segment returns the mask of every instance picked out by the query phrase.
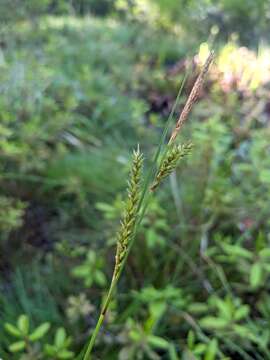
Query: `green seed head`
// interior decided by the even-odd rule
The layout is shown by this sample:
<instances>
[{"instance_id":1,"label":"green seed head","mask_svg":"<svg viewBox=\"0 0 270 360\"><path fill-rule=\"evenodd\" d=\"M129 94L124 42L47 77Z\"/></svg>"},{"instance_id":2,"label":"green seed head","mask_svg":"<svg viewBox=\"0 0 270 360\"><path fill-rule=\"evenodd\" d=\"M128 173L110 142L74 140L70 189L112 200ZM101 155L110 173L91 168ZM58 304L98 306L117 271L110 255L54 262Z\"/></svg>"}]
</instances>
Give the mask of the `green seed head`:
<instances>
[{"instance_id":1,"label":"green seed head","mask_svg":"<svg viewBox=\"0 0 270 360\"><path fill-rule=\"evenodd\" d=\"M160 166L154 182L151 188L153 192L163 180L165 178L169 175L174 171L178 164L179 160L190 154L192 147L192 143L189 142L182 145L176 145L170 146Z\"/></svg>"},{"instance_id":2,"label":"green seed head","mask_svg":"<svg viewBox=\"0 0 270 360\"><path fill-rule=\"evenodd\" d=\"M128 249L132 236L133 236L137 218L138 214L138 206L140 198L141 191L140 187L141 183L141 178L143 162L143 157L138 147L138 150L133 152L133 159L132 166L128 183L128 187L127 191L128 195L125 207L123 218L121 222L119 231L117 235L117 246L115 266L114 273L114 277L117 277L121 268L121 266L127 254Z\"/></svg>"}]
</instances>

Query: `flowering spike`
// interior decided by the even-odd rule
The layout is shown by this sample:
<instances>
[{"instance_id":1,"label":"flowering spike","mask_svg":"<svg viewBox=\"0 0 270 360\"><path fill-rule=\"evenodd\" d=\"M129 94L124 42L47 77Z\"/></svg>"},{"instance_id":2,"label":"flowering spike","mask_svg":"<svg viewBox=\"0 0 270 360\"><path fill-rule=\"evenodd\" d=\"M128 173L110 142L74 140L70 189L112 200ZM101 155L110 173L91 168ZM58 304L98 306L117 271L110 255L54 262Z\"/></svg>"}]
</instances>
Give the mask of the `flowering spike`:
<instances>
[{"instance_id":1,"label":"flowering spike","mask_svg":"<svg viewBox=\"0 0 270 360\"><path fill-rule=\"evenodd\" d=\"M214 57L214 53L215 52L211 51L203 66L201 71L192 89L185 105L182 111L170 138L169 143L170 144L175 140L183 124L186 120L188 116L191 111L193 106L197 99L201 90L203 83L210 66L213 61Z\"/></svg>"},{"instance_id":2,"label":"flowering spike","mask_svg":"<svg viewBox=\"0 0 270 360\"><path fill-rule=\"evenodd\" d=\"M154 191L165 177L172 173L177 166L180 159L181 159L191 153L192 145L189 141L188 143L181 145L174 145L169 149L164 158L160 166L154 182L151 188L151 191Z\"/></svg>"},{"instance_id":3,"label":"flowering spike","mask_svg":"<svg viewBox=\"0 0 270 360\"><path fill-rule=\"evenodd\" d=\"M114 278L118 277L121 267L122 263L126 257L131 238L134 233L134 231L138 214L138 206L140 198L140 189L141 177L143 161L143 157L138 146L137 150L133 150L133 161L129 179L127 193L128 193L127 200L125 206L124 214L123 218L120 223L120 227L119 231L117 235L117 247L115 261Z\"/></svg>"}]
</instances>

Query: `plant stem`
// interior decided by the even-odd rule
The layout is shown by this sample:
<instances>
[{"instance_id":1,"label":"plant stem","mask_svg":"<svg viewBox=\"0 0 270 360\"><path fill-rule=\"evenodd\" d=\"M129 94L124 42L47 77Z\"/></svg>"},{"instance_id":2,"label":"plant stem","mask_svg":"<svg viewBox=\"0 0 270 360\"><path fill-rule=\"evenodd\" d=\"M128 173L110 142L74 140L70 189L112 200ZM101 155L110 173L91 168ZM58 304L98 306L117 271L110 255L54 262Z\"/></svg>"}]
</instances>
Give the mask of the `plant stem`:
<instances>
[{"instance_id":1,"label":"plant stem","mask_svg":"<svg viewBox=\"0 0 270 360\"><path fill-rule=\"evenodd\" d=\"M96 339L97 336L104 321L108 307L111 301L114 289L115 289L118 279L118 278L113 276L109 290L107 294L106 299L101 311L97 322L94 330L92 334L83 359L84 360L91 360L91 353L95 343Z\"/></svg>"},{"instance_id":2,"label":"plant stem","mask_svg":"<svg viewBox=\"0 0 270 360\"><path fill-rule=\"evenodd\" d=\"M135 227L129 243L124 257L119 264L119 269L115 268L108 293L100 314L97 323L87 346L85 354L83 356L83 360L91 360L91 355L97 336L104 321L106 313L112 299L113 293L125 264L135 239L137 229L143 218L148 205L152 192L149 191L150 185L156 177L159 171L158 160L163 148L165 148L161 161L164 160L168 151L168 145L173 142L178 134L181 127L187 118L192 107L197 98L205 76L213 59L213 53L211 52L207 59L205 64L195 83L184 108L180 115L180 116L174 129L168 144L165 144L166 136L177 105L186 79L187 73L179 90L177 97L165 126L157 149L155 153L153 161L145 181L143 189L137 208L137 214L140 212L139 218L135 220Z\"/></svg>"},{"instance_id":3,"label":"plant stem","mask_svg":"<svg viewBox=\"0 0 270 360\"><path fill-rule=\"evenodd\" d=\"M101 326L104 320L105 316L101 311L97 324L92 335L89 343L85 354L83 359L86 360L90 360L91 358L91 354L93 347L95 343L96 338L99 332Z\"/></svg>"}]
</instances>

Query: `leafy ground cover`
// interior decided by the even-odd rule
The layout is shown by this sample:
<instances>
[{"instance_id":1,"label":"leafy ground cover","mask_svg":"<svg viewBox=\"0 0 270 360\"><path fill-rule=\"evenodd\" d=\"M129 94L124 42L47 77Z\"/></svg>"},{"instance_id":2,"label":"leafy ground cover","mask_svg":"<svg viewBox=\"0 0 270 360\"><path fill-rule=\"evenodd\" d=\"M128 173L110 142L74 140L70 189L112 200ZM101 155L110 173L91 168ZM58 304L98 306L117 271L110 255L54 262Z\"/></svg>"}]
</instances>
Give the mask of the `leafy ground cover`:
<instances>
[{"instance_id":1,"label":"leafy ground cover","mask_svg":"<svg viewBox=\"0 0 270 360\"><path fill-rule=\"evenodd\" d=\"M198 64L203 61L209 45L202 42L197 56L196 40L184 33L181 37L164 29L111 19L63 17L43 17L38 23L20 20L12 25L4 35L0 50L0 171L1 193L0 222L1 236L0 353L3 359L73 359L78 354L95 324L114 264L115 236L122 210L131 151L140 142L147 159L151 157L183 79L188 74L178 111L182 106L198 72ZM270 149L269 51L266 47L257 53L239 46L233 37L229 42L217 46L216 59L198 103L183 131L183 137L193 140L193 153L167 181L152 202L144 219L118 289L116 298L106 317L106 326L99 337L95 352L96 359L270 359L269 242Z\"/></svg>"}]
</instances>

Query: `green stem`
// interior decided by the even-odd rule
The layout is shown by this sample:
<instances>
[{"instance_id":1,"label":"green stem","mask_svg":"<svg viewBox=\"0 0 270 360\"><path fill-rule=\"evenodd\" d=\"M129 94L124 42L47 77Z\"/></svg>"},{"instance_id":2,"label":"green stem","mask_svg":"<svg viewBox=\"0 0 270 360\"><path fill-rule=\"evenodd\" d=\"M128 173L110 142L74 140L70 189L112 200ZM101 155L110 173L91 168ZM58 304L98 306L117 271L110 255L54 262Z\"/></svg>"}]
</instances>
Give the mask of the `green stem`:
<instances>
[{"instance_id":1,"label":"green stem","mask_svg":"<svg viewBox=\"0 0 270 360\"><path fill-rule=\"evenodd\" d=\"M109 290L104 304L101 311L97 322L94 330L92 334L85 353L83 360L91 360L91 355L97 336L104 321L106 313L111 301L114 289L115 289L118 279L119 278L113 276Z\"/></svg>"},{"instance_id":2,"label":"green stem","mask_svg":"<svg viewBox=\"0 0 270 360\"><path fill-rule=\"evenodd\" d=\"M96 338L99 332L101 326L103 322L105 317L103 313L101 312L97 323L94 331L89 342L86 352L83 359L86 360L90 360L91 358L91 353L95 343Z\"/></svg>"}]
</instances>

